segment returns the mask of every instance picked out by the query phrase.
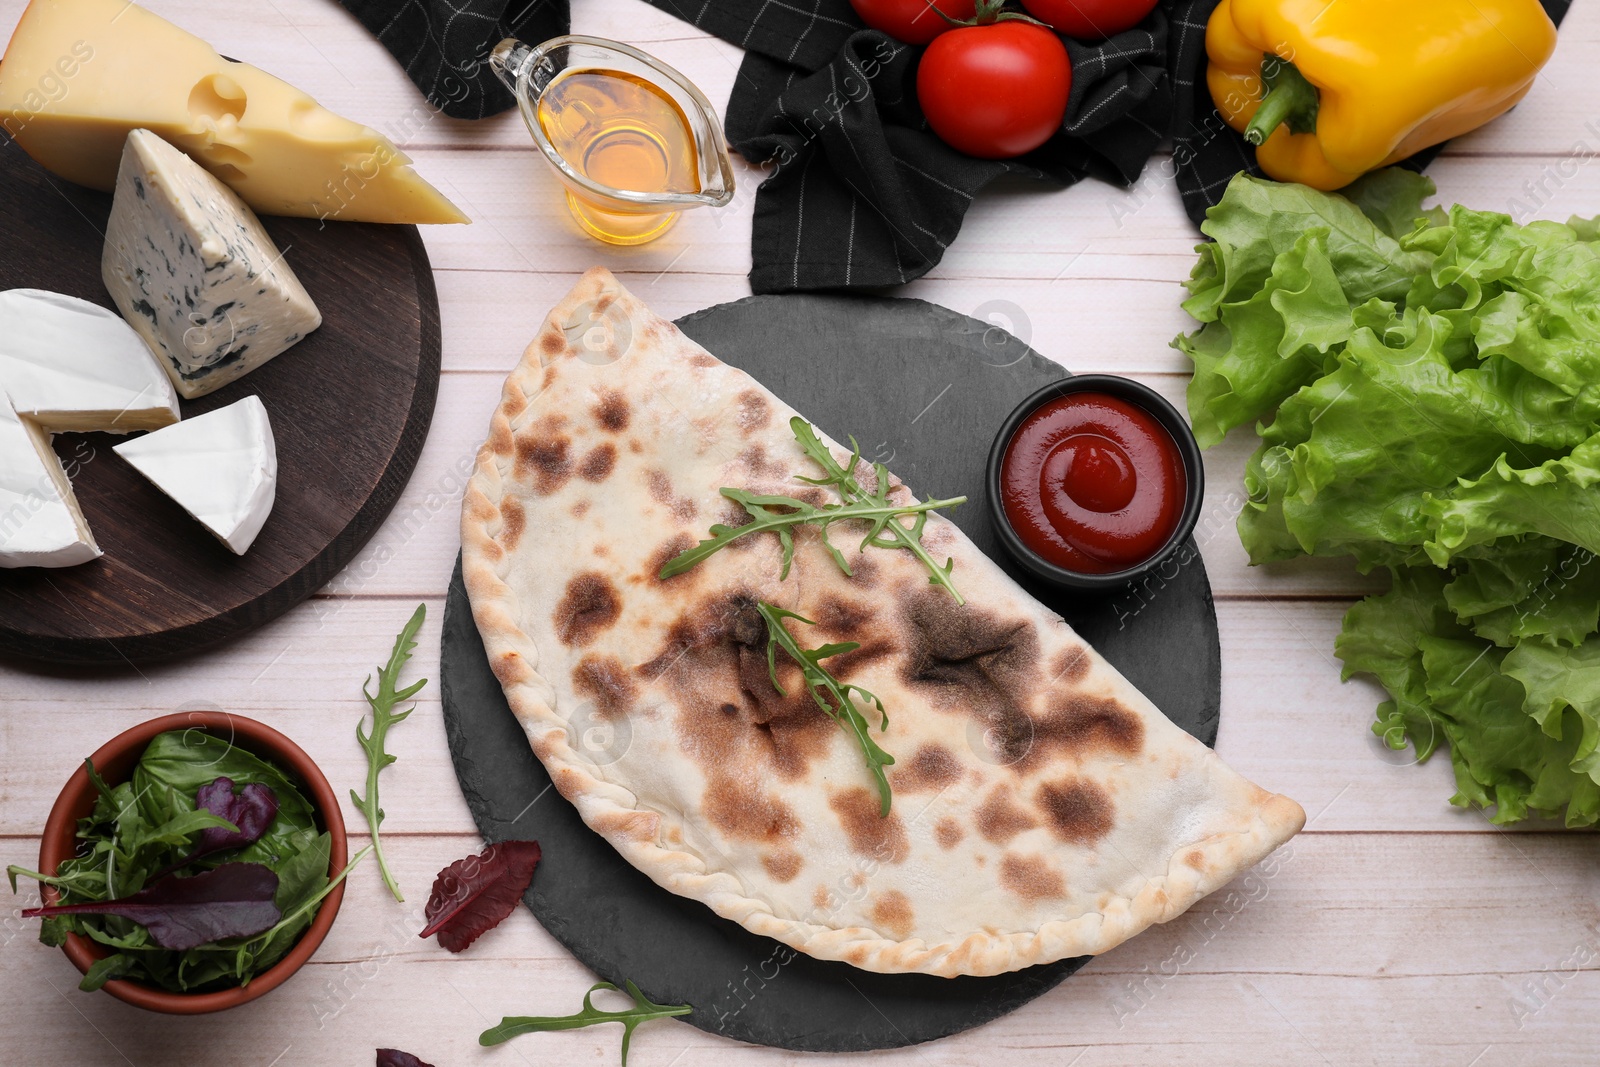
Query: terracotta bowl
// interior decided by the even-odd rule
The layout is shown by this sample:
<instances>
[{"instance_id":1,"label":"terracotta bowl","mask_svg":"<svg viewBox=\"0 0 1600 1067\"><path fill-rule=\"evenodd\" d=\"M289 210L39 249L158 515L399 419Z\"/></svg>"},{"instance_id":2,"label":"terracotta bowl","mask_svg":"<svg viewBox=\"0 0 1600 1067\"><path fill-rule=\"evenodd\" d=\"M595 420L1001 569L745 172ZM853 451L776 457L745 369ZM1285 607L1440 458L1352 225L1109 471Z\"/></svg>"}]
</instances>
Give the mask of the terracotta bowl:
<instances>
[{"instance_id":1,"label":"terracotta bowl","mask_svg":"<svg viewBox=\"0 0 1600 1067\"><path fill-rule=\"evenodd\" d=\"M190 711L164 716L139 724L112 739L92 755L92 762L108 783L126 782L149 742L159 734L173 730L200 729L227 740L279 767L299 781L314 809L318 827L331 836L330 878L347 865L347 838L336 794L309 756L283 734L255 720L219 711ZM326 896L308 929L279 962L254 977L248 986L197 994L174 993L129 980L110 980L103 991L135 1007L166 1014L191 1015L220 1011L255 1000L281 985L310 958L331 928L342 901L343 882ZM50 813L41 841L39 870L52 876L60 863L76 853L76 822L91 813L96 793L81 765L66 783ZM109 952L105 948L77 934L70 934L62 950L81 973ZM54 903L58 895L53 887L42 886L45 903Z\"/></svg>"}]
</instances>

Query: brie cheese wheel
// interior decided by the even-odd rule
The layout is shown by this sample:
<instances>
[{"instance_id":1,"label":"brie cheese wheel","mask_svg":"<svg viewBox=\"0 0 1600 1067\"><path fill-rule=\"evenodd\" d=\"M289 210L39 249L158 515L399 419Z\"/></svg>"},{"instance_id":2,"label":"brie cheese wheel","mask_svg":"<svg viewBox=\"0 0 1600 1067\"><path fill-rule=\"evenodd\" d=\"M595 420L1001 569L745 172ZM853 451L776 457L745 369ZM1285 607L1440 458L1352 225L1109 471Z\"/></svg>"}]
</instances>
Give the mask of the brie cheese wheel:
<instances>
[{"instance_id":1,"label":"brie cheese wheel","mask_svg":"<svg viewBox=\"0 0 1600 1067\"><path fill-rule=\"evenodd\" d=\"M90 561L101 554L79 510L66 474L50 446L48 434L37 424L19 417L4 394L0 391L0 568L39 567L67 567Z\"/></svg>"},{"instance_id":2,"label":"brie cheese wheel","mask_svg":"<svg viewBox=\"0 0 1600 1067\"><path fill-rule=\"evenodd\" d=\"M253 543L268 518L275 499L277 459L268 413L257 396L249 396L235 403L115 446L114 450L200 522L236 554L243 555Z\"/></svg>"},{"instance_id":3,"label":"brie cheese wheel","mask_svg":"<svg viewBox=\"0 0 1600 1067\"><path fill-rule=\"evenodd\" d=\"M172 384L145 342L118 314L87 301L44 290L14 289L0 292L0 390L9 395L15 412L51 431L107 431L124 433L168 425L179 420L178 401Z\"/></svg>"},{"instance_id":4,"label":"brie cheese wheel","mask_svg":"<svg viewBox=\"0 0 1600 1067\"><path fill-rule=\"evenodd\" d=\"M128 134L102 256L102 279L122 315L163 360L166 369L181 396L195 399L231 382L283 352L321 324L322 316L252 210L225 184L150 131L141 129Z\"/></svg>"},{"instance_id":5,"label":"brie cheese wheel","mask_svg":"<svg viewBox=\"0 0 1600 1067\"><path fill-rule=\"evenodd\" d=\"M408 157L379 132L327 110L303 92L254 66L225 59L203 40L127 0L32 0L17 26L0 64L0 124L34 160L65 179L104 191L112 190L127 133L146 127L190 155L236 190L252 208L263 213L368 222L441 223L470 221L457 207L414 172Z\"/></svg>"}]
</instances>

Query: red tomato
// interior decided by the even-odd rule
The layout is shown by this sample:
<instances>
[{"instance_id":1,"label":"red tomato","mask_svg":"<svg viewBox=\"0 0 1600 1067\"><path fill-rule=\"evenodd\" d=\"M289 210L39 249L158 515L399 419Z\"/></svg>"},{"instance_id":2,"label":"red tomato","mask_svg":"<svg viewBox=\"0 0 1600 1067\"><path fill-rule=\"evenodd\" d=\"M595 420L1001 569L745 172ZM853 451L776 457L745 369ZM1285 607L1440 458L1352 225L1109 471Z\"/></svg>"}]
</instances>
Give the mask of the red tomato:
<instances>
[{"instance_id":1,"label":"red tomato","mask_svg":"<svg viewBox=\"0 0 1600 1067\"><path fill-rule=\"evenodd\" d=\"M973 18L975 13L975 0L930 0L908 0L850 0L855 12L869 27L879 30L904 43L919 45L927 44L953 26L931 7L935 7L953 19L966 20Z\"/></svg>"},{"instance_id":2,"label":"red tomato","mask_svg":"<svg viewBox=\"0 0 1600 1067\"><path fill-rule=\"evenodd\" d=\"M1156 0L1022 0L1023 5L1030 14L1070 37L1087 40L1098 40L1134 27L1155 8Z\"/></svg>"},{"instance_id":3,"label":"red tomato","mask_svg":"<svg viewBox=\"0 0 1600 1067\"><path fill-rule=\"evenodd\" d=\"M955 29L936 38L922 56L917 74L917 97L935 133L951 147L974 157L995 159L1019 156L1040 146L1061 127L1071 86L1071 64L1062 41L1049 29L1021 20L1006 20L995 23Z\"/></svg>"}]
</instances>

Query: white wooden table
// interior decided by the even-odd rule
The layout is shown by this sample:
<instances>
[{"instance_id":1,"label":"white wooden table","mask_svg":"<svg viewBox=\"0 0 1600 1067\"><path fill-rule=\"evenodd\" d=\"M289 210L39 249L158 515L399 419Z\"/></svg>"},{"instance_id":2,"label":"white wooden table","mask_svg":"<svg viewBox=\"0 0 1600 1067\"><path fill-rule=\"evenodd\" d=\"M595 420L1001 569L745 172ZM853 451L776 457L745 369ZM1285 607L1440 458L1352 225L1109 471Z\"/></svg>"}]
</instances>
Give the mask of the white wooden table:
<instances>
[{"instance_id":1,"label":"white wooden table","mask_svg":"<svg viewBox=\"0 0 1600 1067\"><path fill-rule=\"evenodd\" d=\"M1453 788L1445 756L1419 768L1369 734L1377 686L1341 682L1331 647L1345 609L1374 584L1335 562L1248 569L1231 525L1250 436L1240 431L1210 454L1203 552L1216 594L1223 654L1222 756L1251 779L1302 802L1308 829L1267 864L1172 923L1144 933L1012 1016L945 1042L872 1056L873 1062L938 1065L1410 1064L1443 1067L1596 1063L1600 1052L1600 841L1549 827L1504 831L1444 803ZM603 263L668 318L748 294L750 212L759 172L736 161L741 191L729 210L691 213L661 242L630 251L603 247L578 234L516 114L468 124L432 114L390 57L331 0L150 0L149 7L393 137L476 222L425 230L442 304L445 373L424 457L394 513L355 563L311 600L260 631L195 660L119 673L31 672L0 665L0 854L31 865L47 810L76 762L123 727L178 708L212 705L259 718L295 737L340 789L362 781L360 682L419 599L430 607L415 668L436 679L442 598L456 552L458 496L504 377L544 315L584 268ZM315 958L282 990L223 1016L158 1017L74 988L79 974L10 908L0 923L0 1063L11 1065L354 1065L371 1063L375 1046L398 1046L442 1067L483 1063L617 1063L618 1027L525 1037L504 1048L479 1049L476 1034L503 1015L574 1011L592 978L522 909L460 957L414 936L434 872L481 845L451 769L435 684L391 738L400 761L383 775L387 844L408 902L391 901L370 861L355 873L336 927ZM1178 307L1196 236L1181 212L1165 156L1130 193L1091 181L1063 191L1010 183L980 196L943 265L903 291L968 313L999 303L1013 332L1077 370L1128 373L1180 400L1189 366L1167 343L1190 325ZM1549 219L1600 212L1599 6L1577 3L1554 59L1524 104L1509 119L1456 142L1431 170L1443 200ZM740 52L636 0L575 0L575 29L639 44L690 75L722 110L734 80ZM673 1021L642 1027L631 1047L634 1067L812 1063L821 1058L738 1045ZM0 32L10 33L24 0L0 0ZM364 823L346 806L354 844Z\"/></svg>"}]
</instances>

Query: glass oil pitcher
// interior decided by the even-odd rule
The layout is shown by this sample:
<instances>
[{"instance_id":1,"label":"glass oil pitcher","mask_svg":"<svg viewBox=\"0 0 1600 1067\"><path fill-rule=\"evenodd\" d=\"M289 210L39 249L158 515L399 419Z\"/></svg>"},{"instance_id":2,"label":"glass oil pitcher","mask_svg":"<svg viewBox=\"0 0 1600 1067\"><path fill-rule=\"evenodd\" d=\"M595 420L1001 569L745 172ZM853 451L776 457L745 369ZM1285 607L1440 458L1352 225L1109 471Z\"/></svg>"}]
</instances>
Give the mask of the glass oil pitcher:
<instances>
[{"instance_id":1,"label":"glass oil pitcher","mask_svg":"<svg viewBox=\"0 0 1600 1067\"><path fill-rule=\"evenodd\" d=\"M706 97L679 72L639 50L614 41L569 34L532 46L510 38L495 46L489 66L512 91L534 141L565 187L569 208L582 229L601 241L621 245L643 244L664 234L687 208L728 205L734 195L734 176L719 121Z\"/></svg>"}]
</instances>

